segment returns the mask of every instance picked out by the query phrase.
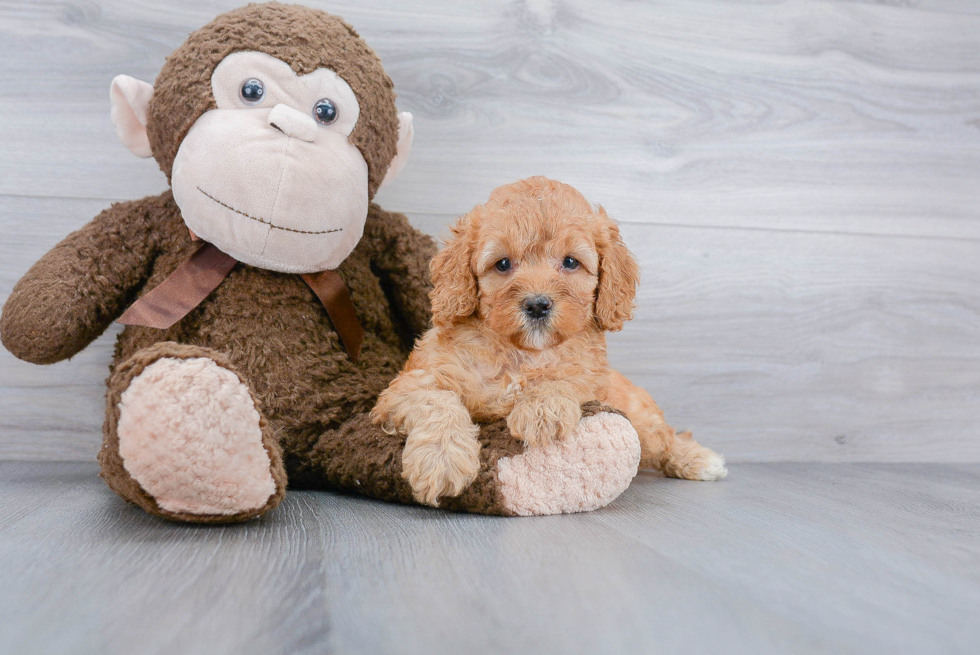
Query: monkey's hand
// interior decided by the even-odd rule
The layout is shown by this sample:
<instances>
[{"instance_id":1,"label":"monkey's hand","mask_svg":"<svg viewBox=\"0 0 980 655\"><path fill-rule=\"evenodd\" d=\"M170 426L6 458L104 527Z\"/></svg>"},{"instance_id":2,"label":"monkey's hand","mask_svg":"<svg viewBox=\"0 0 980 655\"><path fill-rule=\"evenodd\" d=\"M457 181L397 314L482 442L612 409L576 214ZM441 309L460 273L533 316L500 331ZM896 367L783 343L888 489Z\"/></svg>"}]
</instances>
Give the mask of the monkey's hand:
<instances>
[{"instance_id":1,"label":"monkey's hand","mask_svg":"<svg viewBox=\"0 0 980 655\"><path fill-rule=\"evenodd\" d=\"M544 446L562 438L577 426L581 418L581 406L576 399L563 395L551 395L527 394L520 397L507 418L507 425L513 436L524 441L528 447Z\"/></svg>"},{"instance_id":2,"label":"monkey's hand","mask_svg":"<svg viewBox=\"0 0 980 655\"><path fill-rule=\"evenodd\" d=\"M151 234L165 212L168 193L162 196L113 205L81 229L71 234L40 259L15 286L4 306L0 324L0 337L9 351L20 359L39 364L49 364L71 357L93 341L121 314L125 304L145 281L155 253L155 239ZM174 216L180 216L173 205Z\"/></svg>"}]
</instances>

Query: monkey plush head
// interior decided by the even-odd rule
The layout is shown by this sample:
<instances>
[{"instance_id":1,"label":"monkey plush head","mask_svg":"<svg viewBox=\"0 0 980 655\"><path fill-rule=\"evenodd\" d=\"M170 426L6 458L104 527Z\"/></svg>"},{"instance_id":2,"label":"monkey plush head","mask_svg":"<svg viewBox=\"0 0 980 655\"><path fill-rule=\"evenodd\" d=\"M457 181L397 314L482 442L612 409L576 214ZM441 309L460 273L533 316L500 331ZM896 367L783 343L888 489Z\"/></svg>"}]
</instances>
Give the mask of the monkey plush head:
<instances>
[{"instance_id":1,"label":"monkey plush head","mask_svg":"<svg viewBox=\"0 0 980 655\"><path fill-rule=\"evenodd\" d=\"M169 57L153 85L123 75L114 79L111 87L112 117L121 141L136 155L155 158L171 183L174 199L191 232L248 265L289 273L310 273L338 267L360 240L371 198L379 187L397 175L408 156L412 137L411 114L396 112L393 85L375 54L350 26L337 17L311 8L273 3L250 5L222 15L194 33Z\"/></svg>"}]
</instances>

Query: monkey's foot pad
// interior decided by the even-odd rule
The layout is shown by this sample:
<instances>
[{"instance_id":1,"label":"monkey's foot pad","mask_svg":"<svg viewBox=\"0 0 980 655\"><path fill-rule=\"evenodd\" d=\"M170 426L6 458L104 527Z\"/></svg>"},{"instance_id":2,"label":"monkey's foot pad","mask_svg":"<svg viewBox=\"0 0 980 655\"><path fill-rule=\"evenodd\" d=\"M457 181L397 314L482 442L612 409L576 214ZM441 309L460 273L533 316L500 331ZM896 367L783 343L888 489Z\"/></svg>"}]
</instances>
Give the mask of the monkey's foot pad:
<instances>
[{"instance_id":1,"label":"monkey's foot pad","mask_svg":"<svg viewBox=\"0 0 980 655\"><path fill-rule=\"evenodd\" d=\"M546 447L529 449L520 454L498 460L497 465L502 501L508 513L526 516L590 511L607 505L625 490L637 472L640 456L640 446L636 431L625 417L608 411L583 417L576 430L563 439Z\"/></svg>"},{"instance_id":2,"label":"monkey's foot pad","mask_svg":"<svg viewBox=\"0 0 980 655\"><path fill-rule=\"evenodd\" d=\"M119 450L125 469L154 500L162 511L176 515L235 515L263 508L276 491L269 455L263 445L261 419L248 390L236 374L205 357L184 359L165 357L155 361L134 378L121 397L118 426Z\"/></svg>"}]
</instances>

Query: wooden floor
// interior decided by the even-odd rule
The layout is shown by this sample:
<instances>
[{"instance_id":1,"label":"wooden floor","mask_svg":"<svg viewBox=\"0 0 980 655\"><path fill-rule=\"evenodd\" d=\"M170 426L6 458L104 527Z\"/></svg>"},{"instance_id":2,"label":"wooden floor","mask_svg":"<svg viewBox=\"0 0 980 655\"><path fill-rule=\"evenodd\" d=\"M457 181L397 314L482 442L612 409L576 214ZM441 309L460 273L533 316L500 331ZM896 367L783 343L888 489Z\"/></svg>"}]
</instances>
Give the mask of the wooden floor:
<instances>
[{"instance_id":1,"label":"wooden floor","mask_svg":"<svg viewBox=\"0 0 980 655\"><path fill-rule=\"evenodd\" d=\"M613 505L592 514L524 519L489 518L398 506L322 492L290 492L279 509L256 523L226 528L171 525L125 505L101 482L90 463L0 463L0 653L128 654L425 653L746 653L975 654L980 629L980 465L748 464L733 466L729 480L713 484L670 480L643 473Z\"/></svg>"}]
</instances>

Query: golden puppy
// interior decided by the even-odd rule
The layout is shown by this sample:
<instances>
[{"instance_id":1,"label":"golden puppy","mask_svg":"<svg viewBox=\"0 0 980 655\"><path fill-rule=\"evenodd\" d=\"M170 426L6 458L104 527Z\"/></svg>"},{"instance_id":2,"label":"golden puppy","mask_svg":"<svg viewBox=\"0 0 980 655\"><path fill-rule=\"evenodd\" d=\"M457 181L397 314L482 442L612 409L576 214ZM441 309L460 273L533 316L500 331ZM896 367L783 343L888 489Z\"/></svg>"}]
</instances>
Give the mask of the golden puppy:
<instances>
[{"instance_id":1,"label":"golden puppy","mask_svg":"<svg viewBox=\"0 0 980 655\"><path fill-rule=\"evenodd\" d=\"M403 371L380 396L372 417L388 431L407 435L402 471L420 502L437 506L439 496L457 496L473 481L480 467L476 422L505 418L512 434L531 448L559 439L577 427L581 417L580 404L597 399L626 413L640 436L643 466L656 468L669 476L698 480L716 480L726 475L723 457L696 443L688 433L675 434L651 396L608 366L604 331L619 331L632 314L639 271L615 224L601 208L593 208L575 188L543 177L535 177L495 189L488 202L465 215L451 229L453 237L431 263L433 328L420 338Z\"/></svg>"}]
</instances>

